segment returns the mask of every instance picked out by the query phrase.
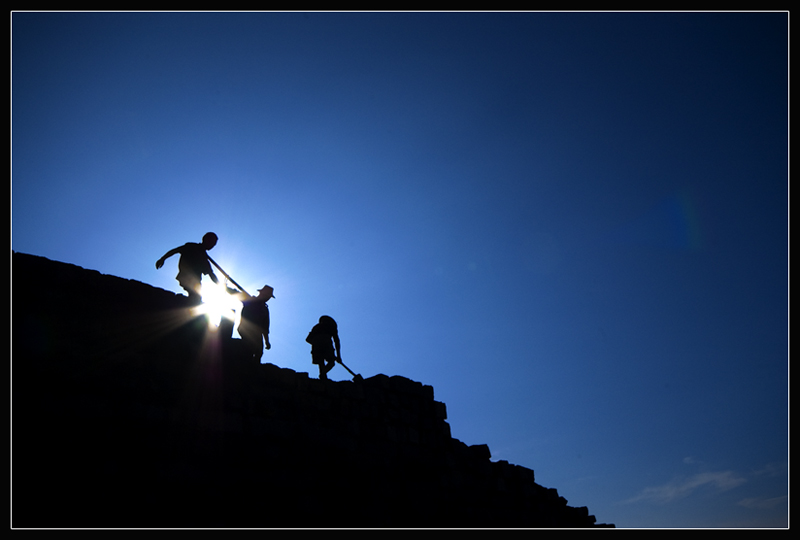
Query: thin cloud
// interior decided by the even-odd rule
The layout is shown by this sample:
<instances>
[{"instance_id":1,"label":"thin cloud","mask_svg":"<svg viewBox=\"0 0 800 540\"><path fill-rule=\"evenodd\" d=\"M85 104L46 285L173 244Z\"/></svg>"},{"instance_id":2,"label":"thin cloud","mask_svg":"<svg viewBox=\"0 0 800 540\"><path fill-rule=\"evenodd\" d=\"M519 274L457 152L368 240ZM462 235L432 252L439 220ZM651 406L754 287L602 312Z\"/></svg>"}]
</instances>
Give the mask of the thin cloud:
<instances>
[{"instance_id":1,"label":"thin cloud","mask_svg":"<svg viewBox=\"0 0 800 540\"><path fill-rule=\"evenodd\" d=\"M756 477L775 477L788 475L788 468L786 463L769 463L761 469L753 471L753 475Z\"/></svg>"},{"instance_id":2,"label":"thin cloud","mask_svg":"<svg viewBox=\"0 0 800 540\"><path fill-rule=\"evenodd\" d=\"M687 497L699 489L705 487L710 487L720 492L732 490L747 481L730 470L721 472L706 472L697 474L688 478L675 480L660 486L646 488L638 495L623 502L630 503L642 501L651 501L659 503L666 503Z\"/></svg>"},{"instance_id":3,"label":"thin cloud","mask_svg":"<svg viewBox=\"0 0 800 540\"><path fill-rule=\"evenodd\" d=\"M765 498L747 498L743 499L737 503L740 506L753 509L771 509L780 506L786 505L788 501L788 496L777 497L764 499Z\"/></svg>"}]
</instances>

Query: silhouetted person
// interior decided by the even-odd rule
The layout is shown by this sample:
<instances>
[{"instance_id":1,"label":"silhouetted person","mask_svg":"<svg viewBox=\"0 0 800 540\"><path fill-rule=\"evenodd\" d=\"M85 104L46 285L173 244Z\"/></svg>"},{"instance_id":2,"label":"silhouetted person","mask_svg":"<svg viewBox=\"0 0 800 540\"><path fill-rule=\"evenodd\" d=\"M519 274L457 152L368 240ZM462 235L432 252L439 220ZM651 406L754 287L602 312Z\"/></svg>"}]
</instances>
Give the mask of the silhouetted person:
<instances>
[{"instance_id":1,"label":"silhouetted person","mask_svg":"<svg viewBox=\"0 0 800 540\"><path fill-rule=\"evenodd\" d=\"M202 243L187 243L182 246L172 249L162 256L156 263L156 268L160 269L167 258L180 253L180 258L178 263L179 271L176 278L180 285L187 291L189 298L199 304L202 300L200 292L202 274L208 275L213 282L217 284L218 280L212 269L206 252L215 246L218 239L216 233L208 232L203 236Z\"/></svg>"},{"instance_id":2,"label":"silhouetted person","mask_svg":"<svg viewBox=\"0 0 800 540\"><path fill-rule=\"evenodd\" d=\"M269 339L270 317L267 303L270 298L274 298L274 289L266 284L255 297L240 293L243 306L241 313L241 320L238 329L248 355L259 364L262 356L264 346L268 351L271 347Z\"/></svg>"},{"instance_id":3,"label":"silhouetted person","mask_svg":"<svg viewBox=\"0 0 800 540\"><path fill-rule=\"evenodd\" d=\"M307 336L306 340L311 346L312 363L318 364L320 373L319 378L323 380L327 379L327 374L334 366L336 361L341 362L340 340L339 340L337 324L334 319L326 315L322 315L319 320L319 323L315 325Z\"/></svg>"}]
</instances>

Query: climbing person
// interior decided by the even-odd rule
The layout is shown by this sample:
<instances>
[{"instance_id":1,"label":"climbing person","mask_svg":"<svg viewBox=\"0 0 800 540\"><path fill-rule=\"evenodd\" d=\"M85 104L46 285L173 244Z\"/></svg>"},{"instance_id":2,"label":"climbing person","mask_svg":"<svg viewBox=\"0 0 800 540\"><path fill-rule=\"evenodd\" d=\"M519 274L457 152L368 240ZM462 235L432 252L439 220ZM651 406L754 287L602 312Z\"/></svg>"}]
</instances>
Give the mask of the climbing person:
<instances>
[{"instance_id":1,"label":"climbing person","mask_svg":"<svg viewBox=\"0 0 800 540\"><path fill-rule=\"evenodd\" d=\"M243 342L249 360L253 360L255 364L260 364L264 347L268 350L272 347L269 340L270 320L270 315L267 303L274 295L274 290L270 285L266 285L259 290L257 296L250 296L245 293L240 293L239 297L242 302L241 319L238 330Z\"/></svg>"},{"instance_id":2,"label":"climbing person","mask_svg":"<svg viewBox=\"0 0 800 540\"><path fill-rule=\"evenodd\" d=\"M312 363L318 364L320 373L319 377L322 381L327 379L327 374L334 366L337 361L341 363L341 357L340 342L337 324L334 319L324 314L308 335L306 339L307 343L311 344L311 349Z\"/></svg>"},{"instance_id":3,"label":"climbing person","mask_svg":"<svg viewBox=\"0 0 800 540\"><path fill-rule=\"evenodd\" d=\"M214 232L209 232L204 235L201 243L194 243L190 242L166 252L156 263L156 268L160 269L164 264L165 260L177 254L181 255L178 263L179 271L176 278L179 283L186 291L189 297L193 302L198 304L203 301L200 293L202 274L208 275L214 283L218 283L218 279L211 268L208 256L206 252L211 249L217 244L218 238Z\"/></svg>"}]
</instances>

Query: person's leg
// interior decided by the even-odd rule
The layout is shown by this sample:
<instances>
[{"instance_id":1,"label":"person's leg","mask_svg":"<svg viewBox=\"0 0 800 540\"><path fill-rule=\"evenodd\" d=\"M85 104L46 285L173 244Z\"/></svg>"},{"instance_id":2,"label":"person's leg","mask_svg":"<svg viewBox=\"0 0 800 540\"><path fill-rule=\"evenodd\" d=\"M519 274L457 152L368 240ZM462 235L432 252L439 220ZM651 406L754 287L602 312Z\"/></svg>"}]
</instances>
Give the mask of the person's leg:
<instances>
[{"instance_id":1,"label":"person's leg","mask_svg":"<svg viewBox=\"0 0 800 540\"><path fill-rule=\"evenodd\" d=\"M326 379L327 377L327 372L328 372L333 368L335 364L335 360L329 358L325 358L324 371L325 369ZM321 370L323 368L323 364L321 364L320 366Z\"/></svg>"},{"instance_id":2,"label":"person's leg","mask_svg":"<svg viewBox=\"0 0 800 540\"><path fill-rule=\"evenodd\" d=\"M258 339L253 341L253 353L255 364L261 364L261 359L263 355L263 339L259 333Z\"/></svg>"},{"instance_id":3,"label":"person's leg","mask_svg":"<svg viewBox=\"0 0 800 540\"><path fill-rule=\"evenodd\" d=\"M184 288L192 302L199 305L202 301L202 297L200 292L201 288L201 282L193 276L187 276L181 275L178 280L180 285Z\"/></svg>"},{"instance_id":4,"label":"person's leg","mask_svg":"<svg viewBox=\"0 0 800 540\"><path fill-rule=\"evenodd\" d=\"M319 369L319 379L322 380L327 379L327 377L324 362L324 358L320 356L314 352L312 352L312 363L318 365Z\"/></svg>"}]
</instances>

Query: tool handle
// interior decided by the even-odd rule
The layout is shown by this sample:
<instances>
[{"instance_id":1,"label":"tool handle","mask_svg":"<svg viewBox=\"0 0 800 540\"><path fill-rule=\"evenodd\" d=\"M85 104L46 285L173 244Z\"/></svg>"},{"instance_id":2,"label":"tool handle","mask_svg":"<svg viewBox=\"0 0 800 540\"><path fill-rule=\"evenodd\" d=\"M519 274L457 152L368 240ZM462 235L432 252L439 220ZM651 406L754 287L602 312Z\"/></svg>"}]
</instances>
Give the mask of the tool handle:
<instances>
[{"instance_id":1,"label":"tool handle","mask_svg":"<svg viewBox=\"0 0 800 540\"><path fill-rule=\"evenodd\" d=\"M354 378L357 375L347 367L340 359L339 362Z\"/></svg>"},{"instance_id":2,"label":"tool handle","mask_svg":"<svg viewBox=\"0 0 800 540\"><path fill-rule=\"evenodd\" d=\"M207 255L208 260L222 273L225 278L238 288L244 293L250 296L249 293L228 275L211 257Z\"/></svg>"}]
</instances>

